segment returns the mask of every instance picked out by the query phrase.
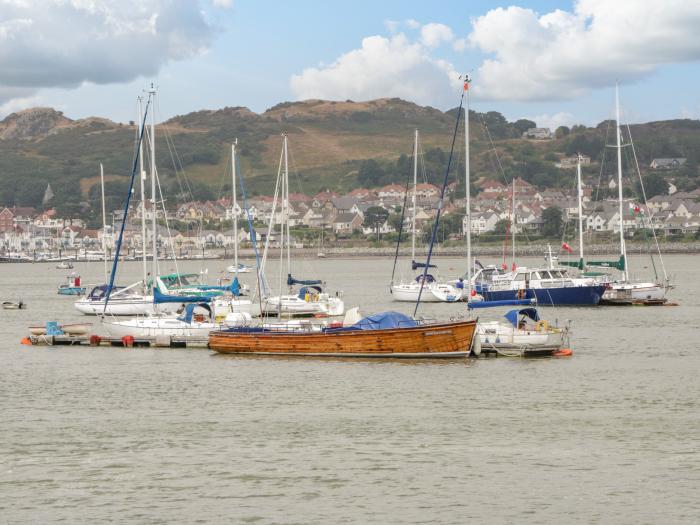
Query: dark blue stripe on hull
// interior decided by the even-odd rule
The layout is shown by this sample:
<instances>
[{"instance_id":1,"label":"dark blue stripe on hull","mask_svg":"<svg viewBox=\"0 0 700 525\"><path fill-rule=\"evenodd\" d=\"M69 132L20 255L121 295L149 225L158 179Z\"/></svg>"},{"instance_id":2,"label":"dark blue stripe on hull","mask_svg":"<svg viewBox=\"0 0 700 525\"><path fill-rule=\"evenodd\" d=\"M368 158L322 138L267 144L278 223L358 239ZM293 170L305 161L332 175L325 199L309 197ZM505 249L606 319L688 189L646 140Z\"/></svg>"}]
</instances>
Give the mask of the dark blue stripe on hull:
<instances>
[{"instance_id":1,"label":"dark blue stripe on hull","mask_svg":"<svg viewBox=\"0 0 700 525\"><path fill-rule=\"evenodd\" d=\"M490 291L482 289L477 285L477 292L481 294L486 301L496 301L522 298L527 299L535 298L540 306L554 305L559 306L575 306L598 305L605 290L605 286L599 286L563 287L562 288L530 289L525 290L525 297L517 297L518 291L514 290Z\"/></svg>"}]
</instances>

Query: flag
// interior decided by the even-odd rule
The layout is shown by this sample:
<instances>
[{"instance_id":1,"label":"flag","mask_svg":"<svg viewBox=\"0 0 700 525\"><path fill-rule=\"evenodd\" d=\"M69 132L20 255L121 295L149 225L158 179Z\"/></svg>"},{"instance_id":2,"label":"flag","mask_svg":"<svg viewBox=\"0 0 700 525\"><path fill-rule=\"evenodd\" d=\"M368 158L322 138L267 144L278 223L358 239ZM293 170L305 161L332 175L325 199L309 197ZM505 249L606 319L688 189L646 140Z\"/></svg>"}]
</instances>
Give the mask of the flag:
<instances>
[{"instance_id":1,"label":"flag","mask_svg":"<svg viewBox=\"0 0 700 525\"><path fill-rule=\"evenodd\" d=\"M464 91L468 91L469 87L469 82L465 80L464 83Z\"/></svg>"},{"instance_id":2,"label":"flag","mask_svg":"<svg viewBox=\"0 0 700 525\"><path fill-rule=\"evenodd\" d=\"M568 252L571 253L573 253L573 250L568 243L564 242L562 245L562 248Z\"/></svg>"},{"instance_id":3,"label":"flag","mask_svg":"<svg viewBox=\"0 0 700 525\"><path fill-rule=\"evenodd\" d=\"M512 271L515 272L517 267L516 266L515 262L513 262L512 265Z\"/></svg>"}]
</instances>

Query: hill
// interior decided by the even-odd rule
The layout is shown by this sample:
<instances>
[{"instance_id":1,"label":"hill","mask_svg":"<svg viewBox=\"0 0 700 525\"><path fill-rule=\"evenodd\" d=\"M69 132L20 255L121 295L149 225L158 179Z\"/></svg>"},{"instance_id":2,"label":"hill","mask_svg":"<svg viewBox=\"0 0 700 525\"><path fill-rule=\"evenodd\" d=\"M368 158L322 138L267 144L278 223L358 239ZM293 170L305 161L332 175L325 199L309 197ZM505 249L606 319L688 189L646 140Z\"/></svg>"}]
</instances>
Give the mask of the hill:
<instances>
[{"instance_id":1,"label":"hill","mask_svg":"<svg viewBox=\"0 0 700 525\"><path fill-rule=\"evenodd\" d=\"M312 193L326 187L340 192L361 186L376 186L393 182L404 183L410 171L414 128L419 128L427 181L441 181L454 128L455 109L446 112L394 98L363 102L311 100L281 103L259 114L244 107L228 107L217 110L203 110L171 118L157 126L156 152L161 181L169 203L189 196L181 195L187 187L195 198L214 198L228 188L230 143L238 138L243 173L250 193L271 193L280 157L281 132L288 133L294 190ZM108 179L109 208L117 208L122 200L131 166L136 130L133 123L121 124L100 118L72 120L52 108L35 108L10 115L0 122L0 205L40 205L46 185L50 182L56 195L54 203L68 211L87 210L97 195L99 164L103 162ZM606 140L611 143L614 131L606 121L593 128L578 126L557 129L553 140L524 140L521 133L536 124L526 120L508 122L499 112L470 113L472 170L475 178L509 179L518 175L541 187L572 185L572 172L554 166L560 157L578 152L591 156L593 163L584 173L593 183L613 172L614 166L607 161L601 169ZM672 120L631 126L639 162L644 167L655 157L688 157L688 165L679 171L664 173L689 190L698 186L697 159L700 142L700 122L692 120ZM460 148L455 159L455 177L460 180L464 152Z\"/></svg>"}]
</instances>

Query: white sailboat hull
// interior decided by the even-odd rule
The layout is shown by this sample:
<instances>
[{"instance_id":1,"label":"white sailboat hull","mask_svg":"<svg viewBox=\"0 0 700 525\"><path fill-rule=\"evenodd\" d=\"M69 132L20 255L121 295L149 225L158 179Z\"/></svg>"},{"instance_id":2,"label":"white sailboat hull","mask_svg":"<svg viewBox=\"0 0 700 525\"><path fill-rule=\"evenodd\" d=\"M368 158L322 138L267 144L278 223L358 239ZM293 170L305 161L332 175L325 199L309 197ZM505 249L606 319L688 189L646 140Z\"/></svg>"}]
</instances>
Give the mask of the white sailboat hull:
<instances>
[{"instance_id":1,"label":"white sailboat hull","mask_svg":"<svg viewBox=\"0 0 700 525\"><path fill-rule=\"evenodd\" d=\"M500 354L513 356L517 355L521 356L529 354L545 354L562 349L566 341L566 331L555 329L537 330L519 329L510 324L494 321L490 322L480 322L477 327L482 350L489 349L493 350Z\"/></svg>"},{"instance_id":2,"label":"white sailboat hull","mask_svg":"<svg viewBox=\"0 0 700 525\"><path fill-rule=\"evenodd\" d=\"M603 295L603 301L633 301L656 300L664 300L666 293L666 289L662 286L652 282L628 283L630 282L613 282L610 287Z\"/></svg>"},{"instance_id":3,"label":"white sailboat hull","mask_svg":"<svg viewBox=\"0 0 700 525\"><path fill-rule=\"evenodd\" d=\"M454 302L462 299L462 292L455 287L446 283L431 283L423 286L422 292L420 291L421 287L419 283L412 282L407 284L396 284L391 286L392 295L395 301L408 302L417 302L419 294L421 302Z\"/></svg>"},{"instance_id":4,"label":"white sailboat hull","mask_svg":"<svg viewBox=\"0 0 700 525\"><path fill-rule=\"evenodd\" d=\"M82 298L75 302L74 306L77 310L85 315L100 315L125 316L150 315L157 313L153 301L153 296L139 296L131 298L110 298L106 308L104 300L91 300L87 298ZM166 313L174 313L181 307L181 303L165 303L157 305L157 312Z\"/></svg>"},{"instance_id":5,"label":"white sailboat hull","mask_svg":"<svg viewBox=\"0 0 700 525\"><path fill-rule=\"evenodd\" d=\"M260 305L258 302L254 303L249 299L233 298L217 298L212 302L215 318L220 318L225 317L230 313L244 313L254 317L260 316Z\"/></svg>"},{"instance_id":6,"label":"white sailboat hull","mask_svg":"<svg viewBox=\"0 0 700 525\"><path fill-rule=\"evenodd\" d=\"M294 295L284 295L267 298L263 303L263 309L265 313L274 314L279 312L285 315L313 315L320 314L332 316L339 316L344 314L344 303L341 298L322 296L314 301L309 301Z\"/></svg>"}]
</instances>

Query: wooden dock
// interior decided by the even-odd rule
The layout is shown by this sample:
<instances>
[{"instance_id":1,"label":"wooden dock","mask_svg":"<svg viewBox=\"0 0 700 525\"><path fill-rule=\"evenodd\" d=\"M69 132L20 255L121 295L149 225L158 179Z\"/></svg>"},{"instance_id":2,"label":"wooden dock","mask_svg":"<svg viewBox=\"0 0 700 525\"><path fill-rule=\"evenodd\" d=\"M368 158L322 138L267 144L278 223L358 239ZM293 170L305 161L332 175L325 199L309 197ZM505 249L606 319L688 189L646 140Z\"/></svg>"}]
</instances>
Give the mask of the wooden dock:
<instances>
[{"instance_id":1,"label":"wooden dock","mask_svg":"<svg viewBox=\"0 0 700 525\"><path fill-rule=\"evenodd\" d=\"M115 338L106 336L92 335L56 335L52 336L48 335L32 335L24 339L23 344L28 344L40 346L80 346L97 347L101 346L118 347L150 347L173 348L208 348L208 339L180 337L175 338L166 336L153 338Z\"/></svg>"}]
</instances>

